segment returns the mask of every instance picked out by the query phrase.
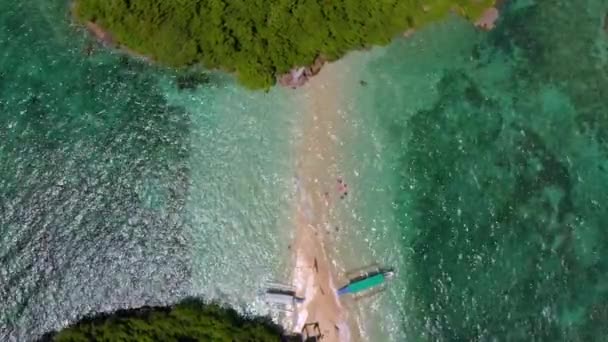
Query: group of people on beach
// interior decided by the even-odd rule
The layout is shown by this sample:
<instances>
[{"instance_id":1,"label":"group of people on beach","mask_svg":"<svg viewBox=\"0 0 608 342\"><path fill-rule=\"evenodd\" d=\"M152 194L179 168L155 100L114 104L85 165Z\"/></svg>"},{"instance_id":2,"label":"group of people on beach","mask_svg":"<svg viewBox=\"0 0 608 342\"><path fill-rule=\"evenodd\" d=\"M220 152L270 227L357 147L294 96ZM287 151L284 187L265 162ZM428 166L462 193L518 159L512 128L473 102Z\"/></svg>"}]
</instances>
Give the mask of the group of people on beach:
<instances>
[{"instance_id":1,"label":"group of people on beach","mask_svg":"<svg viewBox=\"0 0 608 342\"><path fill-rule=\"evenodd\" d=\"M339 197L343 200L348 194L348 185L346 182L345 183L341 177L337 177L337 190ZM326 200L329 200L330 194L329 192L325 192L324 195Z\"/></svg>"}]
</instances>

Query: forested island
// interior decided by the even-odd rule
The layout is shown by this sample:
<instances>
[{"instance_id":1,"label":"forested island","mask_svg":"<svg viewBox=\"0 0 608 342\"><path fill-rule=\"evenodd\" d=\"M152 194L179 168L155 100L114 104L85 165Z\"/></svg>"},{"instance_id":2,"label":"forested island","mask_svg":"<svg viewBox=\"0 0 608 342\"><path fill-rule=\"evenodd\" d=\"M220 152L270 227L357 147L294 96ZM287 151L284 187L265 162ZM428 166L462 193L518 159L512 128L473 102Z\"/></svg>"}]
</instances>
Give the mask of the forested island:
<instances>
[{"instance_id":1,"label":"forested island","mask_svg":"<svg viewBox=\"0 0 608 342\"><path fill-rule=\"evenodd\" d=\"M293 341L301 340L300 336L286 336L282 328L271 322L269 318L257 317L246 317L241 315L234 310L214 304L209 304L197 299L189 299L172 306L160 307L144 307L135 309L119 310L113 313L106 313L84 318L78 322L58 332L51 332L42 337L39 342L51 341L60 342L115 341L173 341L262 342Z\"/></svg>"},{"instance_id":2,"label":"forested island","mask_svg":"<svg viewBox=\"0 0 608 342\"><path fill-rule=\"evenodd\" d=\"M267 88L275 84L278 76L288 73L296 67L316 65L311 72L317 72L324 61L336 60L349 51L388 43L397 35L443 17L452 11L472 20L479 18L485 9L493 5L494 0L395 0L373 1L349 0L333 1L325 0L75 0L73 12L78 21L96 28L98 37L103 29L104 36L133 53L146 56L161 64L176 67L200 64L209 69L219 69L236 74L237 78L244 86L255 89Z\"/></svg>"}]
</instances>

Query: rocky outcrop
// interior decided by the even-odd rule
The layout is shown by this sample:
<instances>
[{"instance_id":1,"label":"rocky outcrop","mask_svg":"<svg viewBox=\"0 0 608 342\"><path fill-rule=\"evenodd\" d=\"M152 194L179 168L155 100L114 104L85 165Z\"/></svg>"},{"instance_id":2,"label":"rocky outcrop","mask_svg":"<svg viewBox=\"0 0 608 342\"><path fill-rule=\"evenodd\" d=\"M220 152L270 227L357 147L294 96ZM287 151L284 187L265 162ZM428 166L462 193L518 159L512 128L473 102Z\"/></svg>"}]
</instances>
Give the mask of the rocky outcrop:
<instances>
[{"instance_id":1,"label":"rocky outcrop","mask_svg":"<svg viewBox=\"0 0 608 342\"><path fill-rule=\"evenodd\" d=\"M475 23L476 26L484 30L488 30L488 31L494 28L495 24L499 17L499 13L498 9L494 7L491 7L484 11L482 15Z\"/></svg>"},{"instance_id":2,"label":"rocky outcrop","mask_svg":"<svg viewBox=\"0 0 608 342\"><path fill-rule=\"evenodd\" d=\"M310 78L318 74L322 68L325 63L327 62L325 58L320 56L315 59L313 64L307 67L297 67L290 70L290 72L277 76L277 81L280 85L285 87L289 87L293 89L303 86Z\"/></svg>"},{"instance_id":3,"label":"rocky outcrop","mask_svg":"<svg viewBox=\"0 0 608 342\"><path fill-rule=\"evenodd\" d=\"M89 21L86 24L87 29L96 37L99 42L108 47L114 47L115 45L115 41L111 34L108 32L104 30L97 24Z\"/></svg>"},{"instance_id":4,"label":"rocky outcrop","mask_svg":"<svg viewBox=\"0 0 608 342\"><path fill-rule=\"evenodd\" d=\"M305 67L299 67L297 68L293 68L289 73L283 74L278 77L277 82L282 86L286 87L297 88L303 85L307 82L308 78L304 73Z\"/></svg>"},{"instance_id":5,"label":"rocky outcrop","mask_svg":"<svg viewBox=\"0 0 608 342\"><path fill-rule=\"evenodd\" d=\"M407 30L403 33L403 37L408 38L409 38L413 36L415 32L415 29L411 28Z\"/></svg>"},{"instance_id":6,"label":"rocky outcrop","mask_svg":"<svg viewBox=\"0 0 608 342\"><path fill-rule=\"evenodd\" d=\"M129 48L118 43L114 38L111 33L103 29L101 26L94 22L88 21L86 23L86 27L97 40L104 46L108 48L114 48L119 50L135 58L149 62L153 62L153 59L151 57L143 55ZM90 54L90 49L92 48L87 48L87 54Z\"/></svg>"}]
</instances>

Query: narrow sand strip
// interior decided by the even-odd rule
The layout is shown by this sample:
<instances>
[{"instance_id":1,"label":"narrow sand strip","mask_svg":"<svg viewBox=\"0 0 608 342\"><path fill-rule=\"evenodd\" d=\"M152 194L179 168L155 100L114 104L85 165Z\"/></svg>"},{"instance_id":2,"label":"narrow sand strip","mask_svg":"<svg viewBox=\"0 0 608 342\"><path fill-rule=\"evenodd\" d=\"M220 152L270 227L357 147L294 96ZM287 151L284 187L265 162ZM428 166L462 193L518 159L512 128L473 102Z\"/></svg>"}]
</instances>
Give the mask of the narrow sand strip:
<instances>
[{"instance_id":1,"label":"narrow sand strip","mask_svg":"<svg viewBox=\"0 0 608 342\"><path fill-rule=\"evenodd\" d=\"M341 305L336 294L336 279L333 265L328 256L331 246L325 237L332 224L330 214L330 206L339 203L339 196L336 192L338 141L336 137L341 125L340 108L342 104L340 90L344 88L335 76L343 73L344 66L339 64L327 64L319 74L311 79L302 89L306 95L303 105L305 109L302 120L302 138L297 150L297 194L295 206L295 214L296 238L293 245L296 262L294 273L294 283L299 294L305 296L305 302L299 306L295 319L295 331L300 332L305 324L318 323L324 342L358 340L352 334L354 330L348 327L348 316Z\"/></svg>"}]
</instances>

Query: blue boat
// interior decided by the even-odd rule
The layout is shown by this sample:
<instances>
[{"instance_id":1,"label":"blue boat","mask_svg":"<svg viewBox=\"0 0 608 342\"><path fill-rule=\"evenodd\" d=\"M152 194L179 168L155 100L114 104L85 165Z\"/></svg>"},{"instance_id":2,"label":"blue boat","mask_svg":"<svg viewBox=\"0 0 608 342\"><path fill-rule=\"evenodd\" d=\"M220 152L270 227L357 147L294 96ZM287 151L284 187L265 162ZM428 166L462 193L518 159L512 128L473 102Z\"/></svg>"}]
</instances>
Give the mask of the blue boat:
<instances>
[{"instance_id":1,"label":"blue boat","mask_svg":"<svg viewBox=\"0 0 608 342\"><path fill-rule=\"evenodd\" d=\"M388 280L394 276L394 272L390 270L385 271L379 271L365 275L361 277L356 278L352 280L348 284L341 288L337 291L338 297L346 294L353 294L368 290L382 285Z\"/></svg>"}]
</instances>

